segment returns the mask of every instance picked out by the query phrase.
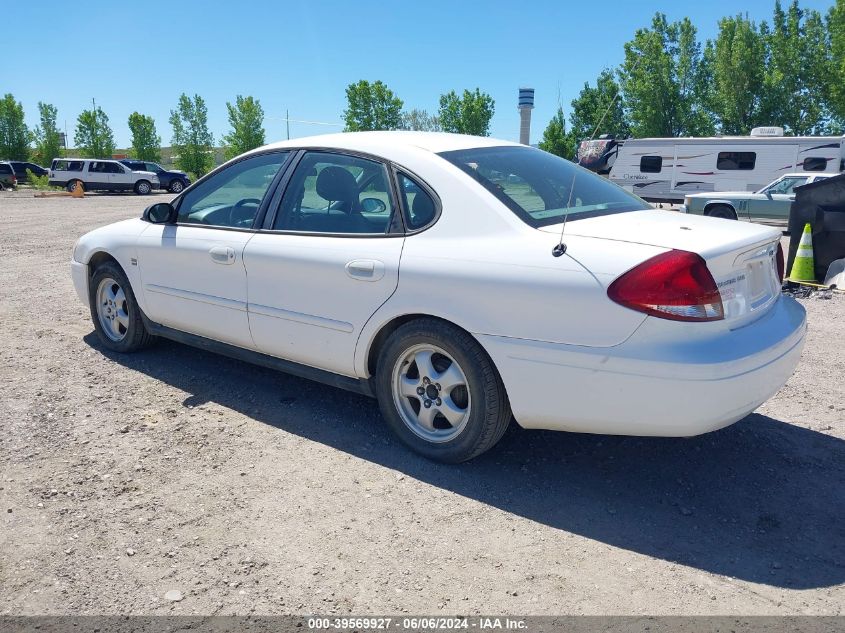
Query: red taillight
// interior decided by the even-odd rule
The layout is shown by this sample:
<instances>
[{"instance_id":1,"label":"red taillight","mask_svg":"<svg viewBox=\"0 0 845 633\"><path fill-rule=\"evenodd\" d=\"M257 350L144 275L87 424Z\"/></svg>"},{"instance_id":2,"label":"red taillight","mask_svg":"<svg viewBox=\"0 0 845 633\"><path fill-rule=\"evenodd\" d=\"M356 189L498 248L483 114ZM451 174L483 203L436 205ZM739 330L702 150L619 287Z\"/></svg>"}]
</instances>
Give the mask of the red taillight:
<instances>
[{"instance_id":1,"label":"red taillight","mask_svg":"<svg viewBox=\"0 0 845 633\"><path fill-rule=\"evenodd\" d=\"M781 244L779 242L776 257L776 264L778 276L781 283L784 281L785 271L785 266L783 249Z\"/></svg>"},{"instance_id":2,"label":"red taillight","mask_svg":"<svg viewBox=\"0 0 845 633\"><path fill-rule=\"evenodd\" d=\"M626 307L651 315L667 319L683 321L713 321L725 318L721 297L714 280L703 259L697 254L685 251L673 250L651 258L622 275L611 284L607 292L610 299Z\"/></svg>"}]
</instances>

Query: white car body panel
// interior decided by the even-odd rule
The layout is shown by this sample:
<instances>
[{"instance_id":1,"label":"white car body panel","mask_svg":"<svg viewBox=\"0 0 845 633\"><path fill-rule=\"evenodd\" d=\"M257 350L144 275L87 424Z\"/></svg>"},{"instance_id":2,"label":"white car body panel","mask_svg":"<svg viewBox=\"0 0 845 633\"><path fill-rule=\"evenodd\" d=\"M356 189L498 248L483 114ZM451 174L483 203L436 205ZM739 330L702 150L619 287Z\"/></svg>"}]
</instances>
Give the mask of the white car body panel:
<instances>
[{"instance_id":1,"label":"white car body panel","mask_svg":"<svg viewBox=\"0 0 845 633\"><path fill-rule=\"evenodd\" d=\"M486 350L502 377L516 421L525 427L620 434L686 436L713 430L742 418L782 386L798 362L806 328L803 308L780 293L772 258L780 233L770 228L653 209L569 221L564 234L565 255L553 258L551 250L560 241L560 224L534 230L473 179L434 153L453 149L509 145L502 141L443 134L409 133L362 133L323 136L280 143L271 147L351 149L385 157L426 182L442 200L442 214L430 228L402 237L338 237L149 224L135 219L93 231L82 238L74 250L73 279L81 298L87 299L87 264L98 251L112 254L127 273L143 311L156 323L347 376L370 379L372 346L382 328L407 315L428 315L448 320L471 333ZM719 286L726 312L725 320L703 323L682 323L645 315L612 302L606 288L624 272L672 248L701 254ZM232 264L214 263L209 252L218 245L234 250ZM372 264L372 277L349 275L348 263Z\"/></svg>"}]
</instances>

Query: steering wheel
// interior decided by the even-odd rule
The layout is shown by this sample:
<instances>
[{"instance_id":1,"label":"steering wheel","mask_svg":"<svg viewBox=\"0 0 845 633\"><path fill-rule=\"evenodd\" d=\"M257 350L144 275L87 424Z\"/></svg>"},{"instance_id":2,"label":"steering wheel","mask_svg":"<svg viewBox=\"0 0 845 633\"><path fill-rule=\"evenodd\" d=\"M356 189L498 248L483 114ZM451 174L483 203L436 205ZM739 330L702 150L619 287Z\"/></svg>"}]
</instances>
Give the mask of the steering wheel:
<instances>
[{"instance_id":1,"label":"steering wheel","mask_svg":"<svg viewBox=\"0 0 845 633\"><path fill-rule=\"evenodd\" d=\"M240 227L246 218L240 219L237 218L237 211L241 209L246 205L252 203L257 206L261 204L261 200L256 198L244 198L232 205L229 212L228 222L228 226L235 227ZM254 213L253 216L249 218L250 224L254 218Z\"/></svg>"}]
</instances>

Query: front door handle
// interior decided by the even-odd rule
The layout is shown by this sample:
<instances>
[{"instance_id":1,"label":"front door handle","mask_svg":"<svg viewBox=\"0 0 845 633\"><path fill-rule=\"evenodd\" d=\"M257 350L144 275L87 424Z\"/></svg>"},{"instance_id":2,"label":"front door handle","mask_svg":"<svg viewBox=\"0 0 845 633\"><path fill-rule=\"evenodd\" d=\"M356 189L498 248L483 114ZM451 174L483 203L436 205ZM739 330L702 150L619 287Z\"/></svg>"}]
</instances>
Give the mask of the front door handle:
<instances>
[{"instance_id":1,"label":"front door handle","mask_svg":"<svg viewBox=\"0 0 845 633\"><path fill-rule=\"evenodd\" d=\"M384 276L385 268L383 262L377 260L363 259L349 261L346 265L345 268L348 275L353 279L365 281L378 281Z\"/></svg>"},{"instance_id":2,"label":"front door handle","mask_svg":"<svg viewBox=\"0 0 845 633\"><path fill-rule=\"evenodd\" d=\"M212 260L216 263L226 265L230 265L234 263L235 259L235 252L233 248L224 246L216 246L209 249L209 254Z\"/></svg>"}]
</instances>

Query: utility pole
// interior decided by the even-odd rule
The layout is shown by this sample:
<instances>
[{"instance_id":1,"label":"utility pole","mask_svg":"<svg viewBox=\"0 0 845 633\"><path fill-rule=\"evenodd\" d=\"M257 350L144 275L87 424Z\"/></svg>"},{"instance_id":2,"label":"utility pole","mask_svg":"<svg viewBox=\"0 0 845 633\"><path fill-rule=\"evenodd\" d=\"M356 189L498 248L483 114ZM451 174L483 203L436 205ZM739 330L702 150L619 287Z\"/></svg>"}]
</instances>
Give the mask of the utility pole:
<instances>
[{"instance_id":1,"label":"utility pole","mask_svg":"<svg viewBox=\"0 0 845 633\"><path fill-rule=\"evenodd\" d=\"M286 123L287 139L290 140L289 111L290 110L286 109L286 118L285 116Z\"/></svg>"}]
</instances>

